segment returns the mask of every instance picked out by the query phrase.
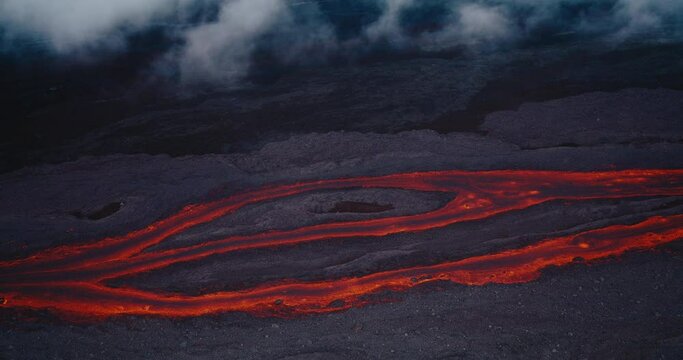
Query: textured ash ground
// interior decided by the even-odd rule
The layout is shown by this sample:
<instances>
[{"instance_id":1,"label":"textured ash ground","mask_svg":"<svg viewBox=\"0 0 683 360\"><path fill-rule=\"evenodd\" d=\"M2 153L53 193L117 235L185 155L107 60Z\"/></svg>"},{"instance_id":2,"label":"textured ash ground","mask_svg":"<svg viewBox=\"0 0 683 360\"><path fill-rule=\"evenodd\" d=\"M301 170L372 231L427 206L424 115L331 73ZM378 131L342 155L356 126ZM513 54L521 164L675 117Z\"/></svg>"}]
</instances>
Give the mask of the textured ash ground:
<instances>
[{"instance_id":1,"label":"textured ash ground","mask_svg":"<svg viewBox=\"0 0 683 360\"><path fill-rule=\"evenodd\" d=\"M0 358L368 358L494 358L509 357L556 358L678 358L683 351L683 247L678 242L658 250L632 253L624 257L545 271L543 278L530 284L469 287L450 284L431 285L400 294L384 295L399 301L334 314L288 319L261 319L243 314L223 314L192 319L171 319L124 317L94 323L68 324L44 312L0 312ZM268 183L437 169L530 169L595 170L617 168L680 168L683 160L682 91L629 89L613 93L594 93L542 103L527 103L518 110L490 114L480 128L485 134L439 134L426 130L387 135L342 132L301 135L279 142L272 142L250 154L188 156L114 155L85 158L69 163L28 168L0 176L0 220L2 257L11 258L59 244L87 240L132 230L173 212L185 204L215 198ZM239 288L265 280L288 278L312 279L363 274L379 270L455 259L528 243L548 236L569 233L616 223L632 223L652 214L682 213L682 198L595 201L576 203L555 202L489 219L415 234L402 234L379 239L345 239L275 250L259 250L212 257L200 263L178 265L116 282L145 288L190 293ZM448 199L440 195L392 190L366 190L309 194L250 207L187 234L170 239L160 247L179 246L230 234L300 226L307 224L413 213L435 208ZM376 214L327 214L337 201L363 201L392 204L395 209ZM91 211L112 202L124 202L121 211L98 221L75 218L73 211Z\"/></svg>"}]
</instances>

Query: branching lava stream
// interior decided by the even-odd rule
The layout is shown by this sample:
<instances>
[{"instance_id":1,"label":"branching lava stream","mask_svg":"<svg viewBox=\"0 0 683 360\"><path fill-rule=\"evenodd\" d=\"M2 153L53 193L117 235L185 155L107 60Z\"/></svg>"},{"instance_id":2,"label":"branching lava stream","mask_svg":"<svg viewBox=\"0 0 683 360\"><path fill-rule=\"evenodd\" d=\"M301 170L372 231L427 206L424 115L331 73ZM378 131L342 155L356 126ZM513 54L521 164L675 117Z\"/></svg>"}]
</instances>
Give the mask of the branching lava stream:
<instances>
[{"instance_id":1,"label":"branching lava stream","mask_svg":"<svg viewBox=\"0 0 683 360\"><path fill-rule=\"evenodd\" d=\"M212 293L193 296L108 286L106 280L145 272L183 262L198 261L208 256L246 249L269 248L337 238L362 237L380 237L405 232L417 232L485 218L555 200L579 200L683 195L683 170L637 170L598 172L573 172L500 170L496 171L449 171L406 173L385 176L324 180L261 188L207 203L187 206L174 215L128 234L83 244L62 246L42 251L28 258L0 262L0 307L50 309L58 312L86 316L109 316L123 314L149 314L165 316L195 316L216 312L239 311L262 315L324 313L363 305L369 302L369 295L384 291L402 291L428 282L447 281L468 285L503 284L526 282L536 279L545 267L566 265L578 257L588 261L621 254L630 250L651 248L683 238L683 215L655 216L636 224L611 226L567 236L546 239L526 247L436 264L378 272L363 276L312 282L287 280L236 291ZM315 191L349 189L354 188L385 188L452 193L454 198L440 209L415 215L321 224L289 230L276 230L207 241L196 245L164 250L144 251L168 238L232 213L248 205ZM433 241L457 241L457 239L436 239Z\"/></svg>"}]
</instances>

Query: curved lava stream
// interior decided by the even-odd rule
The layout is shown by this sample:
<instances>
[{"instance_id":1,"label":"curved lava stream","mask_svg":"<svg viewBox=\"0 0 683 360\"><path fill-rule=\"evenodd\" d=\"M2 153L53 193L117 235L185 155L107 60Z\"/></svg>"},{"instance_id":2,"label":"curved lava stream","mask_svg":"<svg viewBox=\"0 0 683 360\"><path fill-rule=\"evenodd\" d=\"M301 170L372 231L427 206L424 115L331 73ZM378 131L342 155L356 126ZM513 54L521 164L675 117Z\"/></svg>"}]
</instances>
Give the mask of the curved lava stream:
<instances>
[{"instance_id":1,"label":"curved lava stream","mask_svg":"<svg viewBox=\"0 0 683 360\"><path fill-rule=\"evenodd\" d=\"M166 316L192 316L225 311L241 311L257 314L297 314L330 312L366 304L370 294L388 290L401 291L424 283L444 280L467 285L526 282L536 279L543 268L568 264L578 257L589 260L619 255L628 250L650 248L683 238L683 215L650 218L638 224L610 226L569 236L547 239L526 247L432 265L379 272L360 277L314 282L287 281L236 291L189 296L106 286L104 280L131 275L189 261L197 261L211 255L246 249L273 247L337 238L360 237L379 237L402 232L417 232L462 222L488 218L504 212L522 209L552 200L576 200L683 195L683 170L639 170L596 172L525 171L501 170L497 171L445 171L397 174L384 176L324 180L269 187L237 194L217 201L187 206L178 213L144 228L122 236L107 238L86 244L68 245L46 250L24 259L0 262L0 304L4 307L46 309L86 316L107 316L123 314L150 314ZM316 225L293 229L234 236L173 249L145 251L174 235L232 213L245 206L313 191L352 188L392 188L453 193L453 199L442 208L422 214Z\"/></svg>"}]
</instances>

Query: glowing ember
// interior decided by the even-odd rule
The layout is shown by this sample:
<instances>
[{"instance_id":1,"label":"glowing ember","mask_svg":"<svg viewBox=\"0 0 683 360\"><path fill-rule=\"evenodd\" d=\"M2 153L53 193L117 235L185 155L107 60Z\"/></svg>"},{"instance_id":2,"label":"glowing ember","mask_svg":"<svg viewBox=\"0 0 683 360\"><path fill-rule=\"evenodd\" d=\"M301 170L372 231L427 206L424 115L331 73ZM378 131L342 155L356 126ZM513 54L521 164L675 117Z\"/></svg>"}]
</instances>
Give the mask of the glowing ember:
<instances>
[{"instance_id":1,"label":"glowing ember","mask_svg":"<svg viewBox=\"0 0 683 360\"><path fill-rule=\"evenodd\" d=\"M211 255L246 249L273 247L337 238L358 237L379 237L402 232L417 232L462 222L488 218L501 213L525 208L549 201L683 195L683 170L632 170L603 172L502 171L465 172L461 171L426 172L308 182L260 189L235 195L219 201L185 207L178 213L132 233L87 244L64 246L44 251L25 259L0 262L0 288L3 293L0 302L4 307L46 308L89 316L107 316L121 314L152 314L168 316L192 316L221 311L242 311L258 314L296 314L330 312L367 303L367 295L387 290L400 291L428 282L445 280L468 285L480 285L488 283L513 283L531 281L546 267L566 265L578 257L589 260L618 255L628 250L650 248L683 238L683 215L655 217L634 225L613 226L569 236L547 239L526 247L433 265L380 272L361 277L315 282L284 281L243 290L191 296L168 294L106 286L104 280L158 269L182 262L195 261ZM455 197L442 208L422 214L308 226L296 229L235 236L180 248L147 252L143 250L196 226L229 214L247 205L313 191L350 188L386 188L453 193Z\"/></svg>"}]
</instances>

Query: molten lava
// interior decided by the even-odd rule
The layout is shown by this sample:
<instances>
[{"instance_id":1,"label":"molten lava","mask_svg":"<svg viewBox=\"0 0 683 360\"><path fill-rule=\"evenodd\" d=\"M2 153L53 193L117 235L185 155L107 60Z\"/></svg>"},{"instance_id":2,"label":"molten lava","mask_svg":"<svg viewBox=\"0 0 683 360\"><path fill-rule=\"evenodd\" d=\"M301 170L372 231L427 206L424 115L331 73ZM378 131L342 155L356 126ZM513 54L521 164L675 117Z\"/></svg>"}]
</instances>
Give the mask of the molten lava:
<instances>
[{"instance_id":1,"label":"molten lava","mask_svg":"<svg viewBox=\"0 0 683 360\"><path fill-rule=\"evenodd\" d=\"M297 314L330 312L366 304L370 295L386 290L399 291L429 282L446 281L470 285L526 282L536 279L544 267L565 265L577 258L591 260L618 255L630 250L650 248L683 238L683 215L657 216L636 224L611 226L568 236L546 239L526 247L437 264L379 272L359 277L314 282L286 281L235 291L190 296L107 286L104 280L133 275L183 262L198 261L208 256L246 249L267 248L338 238L361 237L379 237L404 232L417 232L467 221L477 220L555 200L574 200L683 195L683 170L630 170L603 172L508 171L447 171L395 174L387 176L324 180L269 187L234 195L218 201L187 206L176 214L128 234L79 245L68 245L46 250L24 259L0 262L0 306L5 307L45 309L87 316L108 316L122 314L150 314L168 316L195 316L214 312L239 311L261 314ZM248 205L314 191L353 188L387 188L452 193L454 198L440 209L421 214L315 225L289 230L276 230L212 240L196 245L164 250L144 251L172 236L230 214Z\"/></svg>"}]
</instances>

